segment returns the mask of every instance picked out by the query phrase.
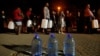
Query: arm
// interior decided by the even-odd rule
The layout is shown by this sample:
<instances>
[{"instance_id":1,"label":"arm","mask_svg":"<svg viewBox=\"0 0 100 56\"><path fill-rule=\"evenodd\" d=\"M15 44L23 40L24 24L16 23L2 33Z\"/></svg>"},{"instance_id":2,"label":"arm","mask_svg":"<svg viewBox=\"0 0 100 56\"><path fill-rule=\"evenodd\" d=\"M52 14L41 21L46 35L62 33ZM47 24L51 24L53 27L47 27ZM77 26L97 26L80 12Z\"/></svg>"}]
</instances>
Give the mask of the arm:
<instances>
[{"instance_id":1,"label":"arm","mask_svg":"<svg viewBox=\"0 0 100 56\"><path fill-rule=\"evenodd\" d=\"M46 8L45 6L43 10L44 18L45 20L46 18Z\"/></svg>"},{"instance_id":2,"label":"arm","mask_svg":"<svg viewBox=\"0 0 100 56\"><path fill-rule=\"evenodd\" d=\"M90 13L88 14L94 18L95 18L95 17L91 10L87 11Z\"/></svg>"}]
</instances>

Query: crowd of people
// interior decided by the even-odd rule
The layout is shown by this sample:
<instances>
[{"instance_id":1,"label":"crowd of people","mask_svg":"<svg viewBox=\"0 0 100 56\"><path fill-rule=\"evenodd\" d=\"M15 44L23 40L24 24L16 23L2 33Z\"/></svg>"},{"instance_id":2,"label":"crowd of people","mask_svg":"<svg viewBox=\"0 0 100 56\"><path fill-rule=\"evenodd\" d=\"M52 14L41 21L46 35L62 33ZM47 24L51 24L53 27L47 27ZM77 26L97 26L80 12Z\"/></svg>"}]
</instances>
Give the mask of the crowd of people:
<instances>
[{"instance_id":1,"label":"crowd of people","mask_svg":"<svg viewBox=\"0 0 100 56\"><path fill-rule=\"evenodd\" d=\"M51 32L55 32L63 34L67 32L71 32L72 28L76 28L79 33L86 31L88 33L93 33L91 32L95 30L92 29L92 20L96 18L90 8L90 4L87 4L84 10L83 9L83 13L82 15L81 11L77 11L77 15L76 17L77 19L75 20L75 24L72 18L72 13L69 11L71 10L63 11L62 10L58 12L59 11L52 10L52 12L49 8L49 3L46 3L43 9L43 16L42 18L39 16L34 15L32 12L32 8L28 8L28 10L24 13L21 9L20 7L16 7L15 11L14 9L13 11L13 15L11 16L14 16L8 19L7 18L5 14L5 11L3 10L1 11L0 20L0 33L7 32L9 30L15 30L13 31L17 34L20 34L21 32L26 33L35 32L39 32L39 31L47 34ZM48 26L46 27L41 27L41 24L43 19L47 20L49 22L44 24L48 24L43 26ZM13 22L15 24L12 26L10 26L14 28L8 29L8 26L9 22ZM52 23L49 23L50 22Z\"/></svg>"}]
</instances>

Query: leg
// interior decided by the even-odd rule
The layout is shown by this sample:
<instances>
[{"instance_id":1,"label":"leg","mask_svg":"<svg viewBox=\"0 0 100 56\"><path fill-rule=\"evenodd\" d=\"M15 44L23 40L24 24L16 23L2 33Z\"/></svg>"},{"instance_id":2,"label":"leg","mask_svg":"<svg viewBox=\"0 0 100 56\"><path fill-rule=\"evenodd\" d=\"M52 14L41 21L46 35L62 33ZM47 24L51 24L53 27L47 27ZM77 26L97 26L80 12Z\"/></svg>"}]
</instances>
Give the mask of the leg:
<instances>
[{"instance_id":1,"label":"leg","mask_svg":"<svg viewBox=\"0 0 100 56\"><path fill-rule=\"evenodd\" d=\"M18 36L21 32L21 26L18 26Z\"/></svg>"}]
</instances>

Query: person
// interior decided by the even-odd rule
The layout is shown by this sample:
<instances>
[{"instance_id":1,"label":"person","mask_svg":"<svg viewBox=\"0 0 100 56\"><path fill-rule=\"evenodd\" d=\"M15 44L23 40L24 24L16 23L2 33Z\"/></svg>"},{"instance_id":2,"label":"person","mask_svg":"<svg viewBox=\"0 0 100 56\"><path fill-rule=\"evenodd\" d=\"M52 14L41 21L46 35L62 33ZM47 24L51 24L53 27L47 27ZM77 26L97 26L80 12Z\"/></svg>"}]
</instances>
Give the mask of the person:
<instances>
[{"instance_id":1,"label":"person","mask_svg":"<svg viewBox=\"0 0 100 56\"><path fill-rule=\"evenodd\" d=\"M63 33L62 34L64 33L65 21L65 15L63 11L61 11L59 17L59 33Z\"/></svg>"},{"instance_id":2,"label":"person","mask_svg":"<svg viewBox=\"0 0 100 56\"><path fill-rule=\"evenodd\" d=\"M31 19L32 13L32 8L31 7L27 9L29 10L27 10L25 15L25 19L23 19L23 32L27 33L32 31L31 30L32 25L28 27L27 25L27 21L30 20L32 21L32 17Z\"/></svg>"},{"instance_id":3,"label":"person","mask_svg":"<svg viewBox=\"0 0 100 56\"><path fill-rule=\"evenodd\" d=\"M81 15L80 11L78 11L77 14L77 20L76 18L77 24L77 32L80 33L81 32L81 28L79 27L83 26L81 24L81 17L80 19Z\"/></svg>"},{"instance_id":4,"label":"person","mask_svg":"<svg viewBox=\"0 0 100 56\"><path fill-rule=\"evenodd\" d=\"M87 24L85 24L87 27L87 31L88 33L92 33L92 19L95 18L95 17L90 9L90 4L87 4L84 10L85 23Z\"/></svg>"},{"instance_id":5,"label":"person","mask_svg":"<svg viewBox=\"0 0 100 56\"><path fill-rule=\"evenodd\" d=\"M15 30L17 35L19 35L21 31L22 24L22 20L24 17L24 16L20 7L18 7L14 10L13 14L14 12L14 19L16 26Z\"/></svg>"},{"instance_id":6,"label":"person","mask_svg":"<svg viewBox=\"0 0 100 56\"><path fill-rule=\"evenodd\" d=\"M32 22L33 20L33 25L32 23L33 27L32 28L34 32L37 32L39 28L38 26L39 22L39 20L40 20L38 15L34 15Z\"/></svg>"},{"instance_id":7,"label":"person","mask_svg":"<svg viewBox=\"0 0 100 56\"><path fill-rule=\"evenodd\" d=\"M35 18L34 22L35 20L34 24L34 28L33 29L35 28L34 32L41 32L41 17L42 16L38 15L33 17Z\"/></svg>"},{"instance_id":8,"label":"person","mask_svg":"<svg viewBox=\"0 0 100 56\"><path fill-rule=\"evenodd\" d=\"M66 32L70 32L71 24L71 14L68 9L66 12L65 20L66 26Z\"/></svg>"},{"instance_id":9,"label":"person","mask_svg":"<svg viewBox=\"0 0 100 56\"><path fill-rule=\"evenodd\" d=\"M60 33L60 11L57 11L56 15L57 21L57 32Z\"/></svg>"},{"instance_id":10,"label":"person","mask_svg":"<svg viewBox=\"0 0 100 56\"><path fill-rule=\"evenodd\" d=\"M100 25L100 8L98 8L97 13L97 17ZM100 29L100 26L99 27Z\"/></svg>"},{"instance_id":11,"label":"person","mask_svg":"<svg viewBox=\"0 0 100 56\"><path fill-rule=\"evenodd\" d=\"M53 22L53 25L52 32L57 32L57 23L56 12L54 11L52 11L51 18Z\"/></svg>"},{"instance_id":12,"label":"person","mask_svg":"<svg viewBox=\"0 0 100 56\"><path fill-rule=\"evenodd\" d=\"M48 7L49 7L49 3L46 3L43 9L44 17L45 20L46 18L49 22L50 18L50 11ZM43 32L47 33L50 32L50 28L48 29L43 29Z\"/></svg>"},{"instance_id":13,"label":"person","mask_svg":"<svg viewBox=\"0 0 100 56\"><path fill-rule=\"evenodd\" d=\"M97 17L100 23L100 7L97 11Z\"/></svg>"},{"instance_id":14,"label":"person","mask_svg":"<svg viewBox=\"0 0 100 56\"><path fill-rule=\"evenodd\" d=\"M6 32L7 28L6 30L7 24L7 20L6 15L4 10L1 11L0 20L0 31L1 33Z\"/></svg>"}]
</instances>

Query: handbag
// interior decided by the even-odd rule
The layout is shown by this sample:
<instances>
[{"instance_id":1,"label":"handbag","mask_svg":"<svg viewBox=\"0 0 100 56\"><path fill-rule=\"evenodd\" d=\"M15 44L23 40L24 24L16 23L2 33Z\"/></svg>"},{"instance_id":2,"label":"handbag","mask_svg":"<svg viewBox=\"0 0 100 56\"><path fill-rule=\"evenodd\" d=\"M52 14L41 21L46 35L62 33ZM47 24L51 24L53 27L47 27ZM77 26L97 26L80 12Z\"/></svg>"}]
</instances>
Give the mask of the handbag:
<instances>
[{"instance_id":1,"label":"handbag","mask_svg":"<svg viewBox=\"0 0 100 56\"><path fill-rule=\"evenodd\" d=\"M8 29L14 29L15 27L15 25L13 21L11 21L13 20L9 21L8 25Z\"/></svg>"},{"instance_id":2,"label":"handbag","mask_svg":"<svg viewBox=\"0 0 100 56\"><path fill-rule=\"evenodd\" d=\"M92 28L99 28L99 23L97 19L93 19L92 22Z\"/></svg>"}]
</instances>

